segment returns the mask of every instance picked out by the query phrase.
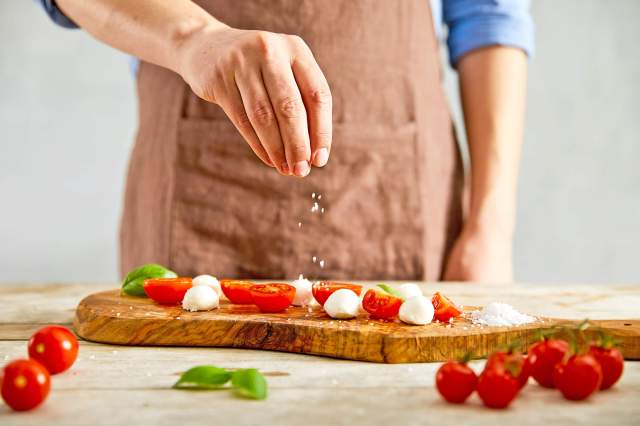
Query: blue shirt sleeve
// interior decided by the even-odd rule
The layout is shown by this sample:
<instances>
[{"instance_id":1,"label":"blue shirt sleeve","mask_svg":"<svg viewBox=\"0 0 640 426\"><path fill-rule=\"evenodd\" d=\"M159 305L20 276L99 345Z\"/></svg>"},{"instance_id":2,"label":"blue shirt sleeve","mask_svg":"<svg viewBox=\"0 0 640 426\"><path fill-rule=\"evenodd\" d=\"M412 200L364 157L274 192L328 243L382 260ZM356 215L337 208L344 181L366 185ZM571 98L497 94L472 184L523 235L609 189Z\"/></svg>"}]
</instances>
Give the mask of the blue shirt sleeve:
<instances>
[{"instance_id":1,"label":"blue shirt sleeve","mask_svg":"<svg viewBox=\"0 0 640 426\"><path fill-rule=\"evenodd\" d=\"M59 9L54 0L35 0L40 3L53 22L60 26L72 29L79 27Z\"/></svg>"},{"instance_id":2,"label":"blue shirt sleeve","mask_svg":"<svg viewBox=\"0 0 640 426\"><path fill-rule=\"evenodd\" d=\"M442 14L449 31L447 40L450 63L454 68L461 57L472 50L491 45L501 45L514 47L522 49L528 56L532 56L534 51L534 26L529 10L531 0L443 0Z\"/></svg>"}]
</instances>

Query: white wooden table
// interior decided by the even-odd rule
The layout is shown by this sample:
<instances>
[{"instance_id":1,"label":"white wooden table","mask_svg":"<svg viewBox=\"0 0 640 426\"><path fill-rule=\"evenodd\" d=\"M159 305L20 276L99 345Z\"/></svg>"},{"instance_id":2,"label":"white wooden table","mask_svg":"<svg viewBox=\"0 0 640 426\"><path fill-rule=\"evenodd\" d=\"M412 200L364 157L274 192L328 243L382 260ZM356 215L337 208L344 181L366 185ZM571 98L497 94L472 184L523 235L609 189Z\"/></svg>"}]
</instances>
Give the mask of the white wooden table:
<instances>
[{"instance_id":1,"label":"white wooden table","mask_svg":"<svg viewBox=\"0 0 640 426\"><path fill-rule=\"evenodd\" d=\"M531 382L509 409L500 411L485 409L475 394L464 406L444 404L434 388L434 376L439 364L404 364L388 365L347 361L284 353L216 348L156 348L112 346L81 342L79 357L71 371L53 377L51 394L44 404L32 412L14 413L0 401L0 425L151 424L155 425L196 424L273 425L326 424L408 425L525 424L538 425L595 424L640 425L640 362L626 362L624 376L614 389L599 393L586 402L576 403L565 401L558 392L544 389ZM565 286L519 285L507 287L437 284L458 303L480 305L493 301L505 301L530 314L572 318L640 318L640 286ZM0 285L0 362L26 356L27 341L31 333L45 324L54 323L70 326L76 304L86 294L115 286L49 284L45 285ZM180 372L201 363L233 368L257 368L268 374L269 394L267 401L253 401L236 398L228 391L179 391L170 389ZM472 362L473 368L480 372L483 362ZM435 290L436 284L424 285Z\"/></svg>"}]
</instances>

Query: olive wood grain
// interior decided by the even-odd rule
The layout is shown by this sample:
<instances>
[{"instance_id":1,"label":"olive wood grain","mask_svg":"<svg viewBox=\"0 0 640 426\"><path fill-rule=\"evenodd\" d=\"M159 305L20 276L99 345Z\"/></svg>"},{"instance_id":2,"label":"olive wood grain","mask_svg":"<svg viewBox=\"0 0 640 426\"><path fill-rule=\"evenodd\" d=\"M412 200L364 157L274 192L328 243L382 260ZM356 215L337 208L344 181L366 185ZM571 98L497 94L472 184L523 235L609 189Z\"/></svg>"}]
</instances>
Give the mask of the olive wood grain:
<instances>
[{"instance_id":1,"label":"olive wood grain","mask_svg":"<svg viewBox=\"0 0 640 426\"><path fill-rule=\"evenodd\" d=\"M118 289L93 294L83 299L77 307L74 325L79 336L90 341L110 344L156 346L201 346L247 348L301 353L356 360L391 363L406 363L440 361L460 357L471 350L476 357L483 357L502 346L517 340L524 347L535 341L538 330L558 325L573 325L578 321L543 318L531 324L515 327L474 327L464 318L457 319L452 325L434 323L424 326L411 326L395 321L370 320L366 313L353 320L333 320L319 308L314 309L290 307L286 312L278 314L262 314L252 305L233 305L223 300L219 309L207 312L185 312L178 306L160 306L147 299L120 295ZM640 359L640 320L600 320L591 322L597 327L601 327L620 341L622 353L628 359Z\"/></svg>"}]
</instances>

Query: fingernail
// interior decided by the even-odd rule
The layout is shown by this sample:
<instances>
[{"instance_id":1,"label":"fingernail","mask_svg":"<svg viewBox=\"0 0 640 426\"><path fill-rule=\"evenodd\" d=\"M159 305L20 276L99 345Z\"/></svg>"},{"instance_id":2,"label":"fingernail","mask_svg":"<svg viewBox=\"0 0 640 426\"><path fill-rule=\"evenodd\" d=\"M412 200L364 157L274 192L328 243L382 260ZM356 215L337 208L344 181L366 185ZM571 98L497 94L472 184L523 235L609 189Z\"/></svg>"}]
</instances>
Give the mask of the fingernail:
<instances>
[{"instance_id":1,"label":"fingernail","mask_svg":"<svg viewBox=\"0 0 640 426\"><path fill-rule=\"evenodd\" d=\"M310 167L308 162L306 161L300 161L295 164L294 169L294 173L296 176L303 177L308 175L310 171Z\"/></svg>"},{"instance_id":2,"label":"fingernail","mask_svg":"<svg viewBox=\"0 0 640 426\"><path fill-rule=\"evenodd\" d=\"M313 164L317 167L322 167L326 165L328 161L328 158L329 154L327 149L325 148L321 148L321 149L317 151L314 157L314 161Z\"/></svg>"},{"instance_id":3,"label":"fingernail","mask_svg":"<svg viewBox=\"0 0 640 426\"><path fill-rule=\"evenodd\" d=\"M285 162L281 164L281 172L286 175L288 175L290 174L290 170L287 162Z\"/></svg>"}]
</instances>

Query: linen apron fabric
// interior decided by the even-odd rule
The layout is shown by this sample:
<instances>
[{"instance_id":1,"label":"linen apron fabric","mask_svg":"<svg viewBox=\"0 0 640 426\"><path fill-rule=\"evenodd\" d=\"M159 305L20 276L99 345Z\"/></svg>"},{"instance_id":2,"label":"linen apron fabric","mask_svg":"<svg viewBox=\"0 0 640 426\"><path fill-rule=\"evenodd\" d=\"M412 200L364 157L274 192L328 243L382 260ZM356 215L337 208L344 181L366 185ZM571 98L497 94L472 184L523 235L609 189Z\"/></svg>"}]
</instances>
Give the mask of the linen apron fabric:
<instances>
[{"instance_id":1,"label":"linen apron fabric","mask_svg":"<svg viewBox=\"0 0 640 426\"><path fill-rule=\"evenodd\" d=\"M258 160L219 106L199 99L178 75L155 65L142 63L138 74L139 130L129 167L121 232L121 273L148 262L163 263L183 276L210 273L220 277L295 279L300 272L312 278L391 280L439 280L446 257L462 224L462 166L441 81L438 47L427 0L384 1L380 0L209 0L197 2L214 16L233 27L299 35L307 42L329 83L333 97L333 146L329 163L303 179L282 176ZM318 202L323 211L312 212L312 193L323 195Z\"/></svg>"}]
</instances>

